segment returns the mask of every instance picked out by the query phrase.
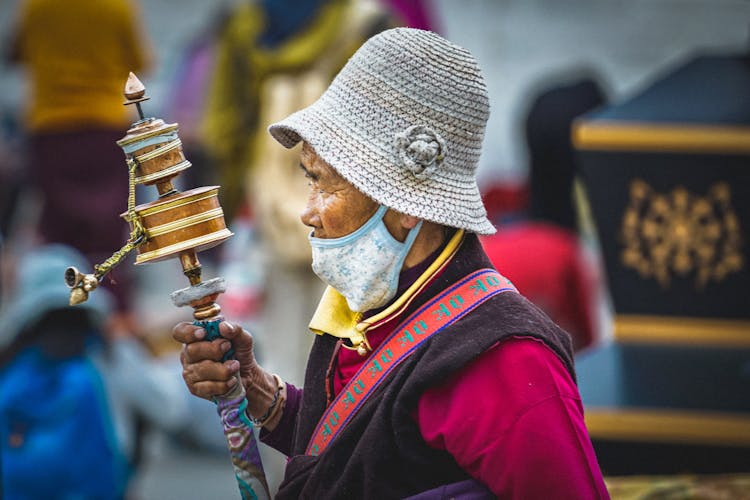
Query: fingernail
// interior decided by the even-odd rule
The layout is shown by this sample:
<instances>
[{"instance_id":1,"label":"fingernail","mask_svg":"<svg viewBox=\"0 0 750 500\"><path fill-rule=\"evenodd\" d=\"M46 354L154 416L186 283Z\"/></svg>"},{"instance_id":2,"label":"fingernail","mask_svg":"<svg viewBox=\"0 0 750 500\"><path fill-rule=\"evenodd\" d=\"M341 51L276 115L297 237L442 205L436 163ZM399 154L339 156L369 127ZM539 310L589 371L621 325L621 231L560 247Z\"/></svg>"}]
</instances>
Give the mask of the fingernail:
<instances>
[{"instance_id":1,"label":"fingernail","mask_svg":"<svg viewBox=\"0 0 750 500\"><path fill-rule=\"evenodd\" d=\"M225 323L230 330L233 331L234 331L235 328L233 324L227 321L225 321Z\"/></svg>"},{"instance_id":2,"label":"fingernail","mask_svg":"<svg viewBox=\"0 0 750 500\"><path fill-rule=\"evenodd\" d=\"M206 334L205 330L201 328L194 330L194 337L199 340L204 338Z\"/></svg>"},{"instance_id":3,"label":"fingernail","mask_svg":"<svg viewBox=\"0 0 750 500\"><path fill-rule=\"evenodd\" d=\"M239 361L235 360L228 360L226 364L227 368L231 371L235 371L239 369Z\"/></svg>"},{"instance_id":4,"label":"fingernail","mask_svg":"<svg viewBox=\"0 0 750 500\"><path fill-rule=\"evenodd\" d=\"M235 377L233 377L227 381L227 385L230 387L232 387L236 384L237 380Z\"/></svg>"},{"instance_id":5,"label":"fingernail","mask_svg":"<svg viewBox=\"0 0 750 500\"><path fill-rule=\"evenodd\" d=\"M231 346L232 345L228 342L222 342L220 348L222 352L226 352L230 350Z\"/></svg>"}]
</instances>

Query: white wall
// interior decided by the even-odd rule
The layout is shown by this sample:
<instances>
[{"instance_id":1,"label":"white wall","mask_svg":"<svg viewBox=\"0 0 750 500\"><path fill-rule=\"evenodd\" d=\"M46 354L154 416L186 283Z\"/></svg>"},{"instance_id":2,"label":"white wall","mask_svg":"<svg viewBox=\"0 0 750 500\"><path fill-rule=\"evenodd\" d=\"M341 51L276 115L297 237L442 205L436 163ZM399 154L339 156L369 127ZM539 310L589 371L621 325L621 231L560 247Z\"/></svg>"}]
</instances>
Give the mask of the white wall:
<instances>
[{"instance_id":1,"label":"white wall","mask_svg":"<svg viewBox=\"0 0 750 500\"><path fill-rule=\"evenodd\" d=\"M492 108L480 171L482 181L525 175L526 161L522 137L518 135L518 128L529 88L547 75L573 66L589 66L595 68L609 86L615 99L630 95L696 49L744 50L749 47L750 2L741 0L433 0L440 13L440 21L448 38L474 52L486 72Z\"/></svg>"}]
</instances>

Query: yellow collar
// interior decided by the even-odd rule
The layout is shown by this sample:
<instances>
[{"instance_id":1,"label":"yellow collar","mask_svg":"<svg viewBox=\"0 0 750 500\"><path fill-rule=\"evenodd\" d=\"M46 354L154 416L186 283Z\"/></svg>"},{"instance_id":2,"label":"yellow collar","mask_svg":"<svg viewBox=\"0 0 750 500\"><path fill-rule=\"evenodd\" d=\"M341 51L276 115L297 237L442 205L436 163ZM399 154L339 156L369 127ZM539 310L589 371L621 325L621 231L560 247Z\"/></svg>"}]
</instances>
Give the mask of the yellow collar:
<instances>
[{"instance_id":1,"label":"yellow collar","mask_svg":"<svg viewBox=\"0 0 750 500\"><path fill-rule=\"evenodd\" d=\"M463 240L464 230L458 230L451 238L446 246L437 258L413 284L385 310L362 321L362 313L351 311L344 297L332 287L327 287L309 324L310 330L316 334L321 335L326 333L336 337L349 339L355 349L363 347L370 349L366 337L366 331L372 327L383 323L400 314L418 294L435 274L443 268L454 256Z\"/></svg>"}]
</instances>

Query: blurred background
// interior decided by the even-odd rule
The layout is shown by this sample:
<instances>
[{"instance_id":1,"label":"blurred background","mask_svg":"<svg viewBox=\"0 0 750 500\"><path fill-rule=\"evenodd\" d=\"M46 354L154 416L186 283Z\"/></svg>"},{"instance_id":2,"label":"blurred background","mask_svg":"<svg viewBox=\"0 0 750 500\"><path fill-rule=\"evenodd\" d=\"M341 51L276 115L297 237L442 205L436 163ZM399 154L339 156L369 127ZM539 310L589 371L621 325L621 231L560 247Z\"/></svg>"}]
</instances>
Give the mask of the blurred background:
<instances>
[{"instance_id":1,"label":"blurred background","mask_svg":"<svg viewBox=\"0 0 750 500\"><path fill-rule=\"evenodd\" d=\"M679 498L750 498L750 370L750 303L747 298L750 156L750 2L742 0L600 0L244 1L148 0L100 3L4 0L0 5L3 62L0 79L0 296L5 311L19 298L23 257L50 241L72 245L94 264L121 247L129 233L117 214L126 211L128 181L121 150L114 144L137 118L132 109L108 111L111 101L121 102L127 71L135 70L151 99L142 103L144 114L179 124L185 155L193 166L178 179L180 189L218 184L233 239L200 255L205 277L225 276L229 288L219 301L227 317L255 332L261 364L300 386L311 335L304 329L323 289L310 271L305 229L297 221L306 188L293 157L266 138L265 126L314 100L363 39L387 27L402 25L431 29L475 53L484 72L492 106L479 171L480 188L499 233L482 241L499 270L573 335L587 421L614 498L641 498L658 491ZM128 499L237 498L235 481L213 404L192 398L182 386L177 347L169 336L172 325L189 318L189 310L172 307L168 294L187 285L176 260L132 267L132 256L104 281L113 296L113 313L101 330L108 346L134 341L143 348L105 369L152 374L153 395L129 408L129 460L137 464L128 488ZM270 483L277 485L284 459L264 447ZM138 204L157 198L153 188L138 186ZM168 406L181 416L155 418ZM2 344L9 364L13 337ZM118 87L110 96L99 95L104 87Z\"/></svg>"}]
</instances>

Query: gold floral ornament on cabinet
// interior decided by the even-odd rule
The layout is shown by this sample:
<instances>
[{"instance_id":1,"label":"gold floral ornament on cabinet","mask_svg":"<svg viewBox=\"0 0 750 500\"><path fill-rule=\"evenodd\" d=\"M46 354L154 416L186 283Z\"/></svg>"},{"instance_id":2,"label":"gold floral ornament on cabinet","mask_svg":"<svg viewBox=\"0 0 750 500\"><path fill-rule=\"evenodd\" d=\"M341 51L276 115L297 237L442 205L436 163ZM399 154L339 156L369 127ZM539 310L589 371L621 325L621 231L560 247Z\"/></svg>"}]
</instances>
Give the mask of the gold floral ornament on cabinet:
<instances>
[{"instance_id":1,"label":"gold floral ornament on cabinet","mask_svg":"<svg viewBox=\"0 0 750 500\"><path fill-rule=\"evenodd\" d=\"M685 277L694 272L696 289L703 289L709 281L721 282L730 274L742 270L744 263L740 250L742 242L739 220L731 204L731 195L728 183L718 182L710 187L706 196L698 196L679 185L667 194L657 192L643 180L636 179L631 182L629 203L624 212L622 221L621 238L624 245L621 255L622 265L635 269L642 277L655 278L663 288L669 288L673 276Z\"/></svg>"}]
</instances>

